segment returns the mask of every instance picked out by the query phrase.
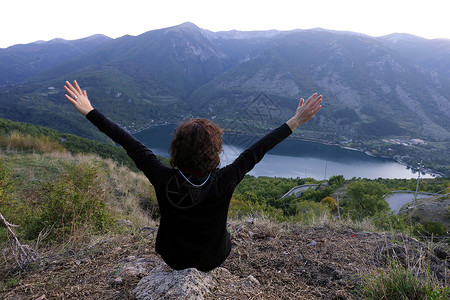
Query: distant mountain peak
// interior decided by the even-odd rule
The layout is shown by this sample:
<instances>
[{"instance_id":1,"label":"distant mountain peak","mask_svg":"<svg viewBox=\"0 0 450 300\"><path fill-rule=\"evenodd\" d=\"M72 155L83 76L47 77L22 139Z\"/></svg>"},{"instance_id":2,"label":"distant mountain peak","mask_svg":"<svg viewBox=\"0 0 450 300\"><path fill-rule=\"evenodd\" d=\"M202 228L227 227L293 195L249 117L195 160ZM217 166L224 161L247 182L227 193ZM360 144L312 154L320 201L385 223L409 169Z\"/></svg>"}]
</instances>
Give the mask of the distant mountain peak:
<instances>
[{"instance_id":1,"label":"distant mountain peak","mask_svg":"<svg viewBox=\"0 0 450 300\"><path fill-rule=\"evenodd\" d=\"M185 22L185 23L180 24L172 27L166 28L166 32L173 31L179 31L193 33L201 32L203 30L193 23L189 22Z\"/></svg>"},{"instance_id":2,"label":"distant mountain peak","mask_svg":"<svg viewBox=\"0 0 450 300\"><path fill-rule=\"evenodd\" d=\"M185 22L181 24L180 24L177 26L175 27L180 27L194 29L199 29L199 27L193 23L191 22Z\"/></svg>"},{"instance_id":3,"label":"distant mountain peak","mask_svg":"<svg viewBox=\"0 0 450 300\"><path fill-rule=\"evenodd\" d=\"M82 40L86 40L85 41L101 39L109 40L113 38L111 38L105 35L101 34L95 34L88 37L80 39Z\"/></svg>"},{"instance_id":4,"label":"distant mountain peak","mask_svg":"<svg viewBox=\"0 0 450 300\"><path fill-rule=\"evenodd\" d=\"M50 44L55 44L66 43L69 41L61 38L55 38L51 40L50 40L47 42L45 43Z\"/></svg>"},{"instance_id":5,"label":"distant mountain peak","mask_svg":"<svg viewBox=\"0 0 450 300\"><path fill-rule=\"evenodd\" d=\"M414 41L425 40L425 39L411 34L401 33L391 33L393 34L386 35L381 38L387 40L389 40L390 42L399 43L397 42Z\"/></svg>"}]
</instances>

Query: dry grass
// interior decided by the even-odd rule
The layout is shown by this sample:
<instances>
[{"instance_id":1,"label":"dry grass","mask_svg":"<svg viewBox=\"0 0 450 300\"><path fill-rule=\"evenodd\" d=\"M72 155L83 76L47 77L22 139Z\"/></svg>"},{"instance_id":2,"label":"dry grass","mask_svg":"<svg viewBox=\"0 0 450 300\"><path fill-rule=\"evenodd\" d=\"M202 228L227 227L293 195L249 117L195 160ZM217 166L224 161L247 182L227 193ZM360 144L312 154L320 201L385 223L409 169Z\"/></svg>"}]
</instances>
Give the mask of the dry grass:
<instances>
[{"instance_id":1,"label":"dry grass","mask_svg":"<svg viewBox=\"0 0 450 300\"><path fill-rule=\"evenodd\" d=\"M387 247L381 252L387 255L384 258L385 268L376 268L368 272L359 275L362 279L361 296L365 299L426 299L449 299L450 292L447 260L444 260L441 270L436 266L437 258L433 254L433 249L439 248L431 243L425 244L421 247L416 247L412 248L400 238L395 244Z\"/></svg>"},{"instance_id":2,"label":"dry grass","mask_svg":"<svg viewBox=\"0 0 450 300\"><path fill-rule=\"evenodd\" d=\"M111 202L111 207L114 211L123 215L137 227L151 226L155 226L155 222L151 217L157 214L157 208L156 195L153 187L143 173L137 173L130 171L126 166L118 166L117 163L111 160L105 160L106 170L105 184L111 188L114 196Z\"/></svg>"},{"instance_id":3,"label":"dry grass","mask_svg":"<svg viewBox=\"0 0 450 300\"><path fill-rule=\"evenodd\" d=\"M67 151L62 145L56 142L45 136L37 137L26 135L19 133L11 133L10 135L4 136L0 136L0 147L9 151L13 149L15 150L28 151L34 151L40 153L63 152Z\"/></svg>"},{"instance_id":4,"label":"dry grass","mask_svg":"<svg viewBox=\"0 0 450 300\"><path fill-rule=\"evenodd\" d=\"M152 219L152 215L157 215L155 190L143 174L130 171L127 167L121 166L111 160L105 160L93 155L73 155L68 152L49 152L41 154L35 152L18 154L10 151L0 150L0 155L12 170L15 184L15 198L30 207L39 208L44 187L47 182L53 182L59 180L67 171L70 166L83 165L98 166L98 172L96 178L96 190L100 190L107 194L105 198L107 208L118 221L118 225L115 230L127 232L138 230L143 227L155 227L157 222ZM84 226L80 226L73 230L70 235L64 238L64 244L72 246L89 242L92 232L88 223ZM149 210L142 210L145 205Z\"/></svg>"},{"instance_id":5,"label":"dry grass","mask_svg":"<svg viewBox=\"0 0 450 300\"><path fill-rule=\"evenodd\" d=\"M445 259L439 259L433 254L432 247L404 236L365 232L339 226L332 228L326 226L312 227L286 223L278 224L265 218L230 219L229 227L233 244L231 254L222 266L230 272L217 280L216 285L207 299L360 299L358 292L363 276L377 271L384 273L389 272L389 262L394 259L400 262L404 260L411 265L429 269L431 274L437 278L440 286L444 286L448 277L448 267ZM155 234L137 231L133 234L110 234L102 236L92 236L89 243L79 244L75 247L62 247L40 248L40 260L23 272L15 268L12 260L0 259L0 277L7 278L0 289L0 299L34 299L45 296L43 299L57 298L96 299L134 299L131 292L142 277L164 264L154 250ZM258 280L259 284L247 284L250 275ZM140 272L133 272L141 261L144 267Z\"/></svg>"}]
</instances>

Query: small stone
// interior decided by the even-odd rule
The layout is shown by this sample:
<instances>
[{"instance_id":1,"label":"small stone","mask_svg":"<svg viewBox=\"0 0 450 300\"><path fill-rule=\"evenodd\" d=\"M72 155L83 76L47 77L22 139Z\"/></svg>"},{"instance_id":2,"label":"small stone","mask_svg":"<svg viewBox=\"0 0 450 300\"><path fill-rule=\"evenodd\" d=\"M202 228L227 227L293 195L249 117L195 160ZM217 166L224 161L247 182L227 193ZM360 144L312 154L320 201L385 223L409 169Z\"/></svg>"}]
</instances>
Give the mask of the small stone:
<instances>
[{"instance_id":1,"label":"small stone","mask_svg":"<svg viewBox=\"0 0 450 300\"><path fill-rule=\"evenodd\" d=\"M114 286L119 286L123 284L123 278L121 277L117 277L115 278L111 281L111 285Z\"/></svg>"},{"instance_id":2,"label":"small stone","mask_svg":"<svg viewBox=\"0 0 450 300\"><path fill-rule=\"evenodd\" d=\"M260 283L254 276L250 275L245 279L248 281L254 284L259 285L260 285Z\"/></svg>"},{"instance_id":3,"label":"small stone","mask_svg":"<svg viewBox=\"0 0 450 300\"><path fill-rule=\"evenodd\" d=\"M318 243L314 240L311 241L311 242L306 245L308 246L316 246Z\"/></svg>"},{"instance_id":4,"label":"small stone","mask_svg":"<svg viewBox=\"0 0 450 300\"><path fill-rule=\"evenodd\" d=\"M137 258L134 256L129 256L124 259L128 262L131 262L135 260Z\"/></svg>"},{"instance_id":5,"label":"small stone","mask_svg":"<svg viewBox=\"0 0 450 300\"><path fill-rule=\"evenodd\" d=\"M128 227L132 226L132 222L129 220L125 219L120 221L120 225L128 226Z\"/></svg>"}]
</instances>

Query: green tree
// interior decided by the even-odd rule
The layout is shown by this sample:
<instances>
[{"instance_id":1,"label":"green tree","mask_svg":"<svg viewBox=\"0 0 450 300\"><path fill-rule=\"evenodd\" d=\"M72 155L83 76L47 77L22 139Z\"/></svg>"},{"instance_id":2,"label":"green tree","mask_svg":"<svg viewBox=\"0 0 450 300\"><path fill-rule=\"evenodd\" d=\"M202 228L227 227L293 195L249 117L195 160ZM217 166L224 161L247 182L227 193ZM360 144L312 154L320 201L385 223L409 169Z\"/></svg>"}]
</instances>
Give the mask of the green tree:
<instances>
[{"instance_id":1,"label":"green tree","mask_svg":"<svg viewBox=\"0 0 450 300\"><path fill-rule=\"evenodd\" d=\"M367 182L363 180L358 180L348 185L345 202L346 209L347 209L352 217L357 219L361 219L365 217L370 217L374 215L378 212L389 212L389 204L383 199L389 192L388 188L381 184L374 182Z\"/></svg>"},{"instance_id":2,"label":"green tree","mask_svg":"<svg viewBox=\"0 0 450 300\"><path fill-rule=\"evenodd\" d=\"M342 175L338 175L330 177L328 181L329 185L334 186L339 186L343 184L345 180L344 176Z\"/></svg>"}]
</instances>

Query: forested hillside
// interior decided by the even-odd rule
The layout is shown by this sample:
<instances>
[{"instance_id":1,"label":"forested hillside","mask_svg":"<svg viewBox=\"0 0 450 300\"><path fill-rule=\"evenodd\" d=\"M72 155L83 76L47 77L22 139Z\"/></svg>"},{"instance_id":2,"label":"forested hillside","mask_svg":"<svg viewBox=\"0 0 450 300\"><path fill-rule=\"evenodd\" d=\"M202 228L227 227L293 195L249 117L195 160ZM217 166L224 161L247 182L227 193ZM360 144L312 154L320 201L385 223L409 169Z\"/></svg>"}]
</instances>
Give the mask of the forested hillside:
<instances>
[{"instance_id":1,"label":"forested hillside","mask_svg":"<svg viewBox=\"0 0 450 300\"><path fill-rule=\"evenodd\" d=\"M120 146L115 145L113 141L105 142L101 142L79 137L72 134L62 133L46 127L33 125L28 123L14 122L4 119L0 119L0 147L7 149L11 148L23 151L32 151L43 152L50 151L54 149L58 149L62 151L67 151L73 154L94 154L104 158L108 158L126 166L132 170L138 171L134 163ZM159 158L168 165L168 160L163 157Z\"/></svg>"}]
</instances>

